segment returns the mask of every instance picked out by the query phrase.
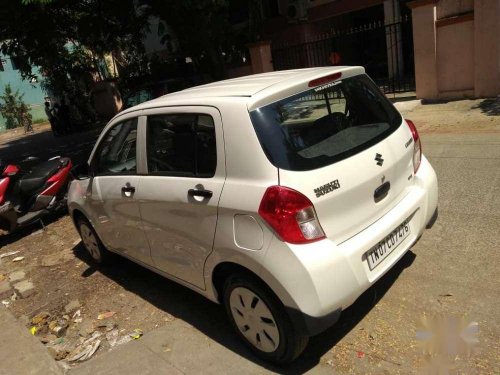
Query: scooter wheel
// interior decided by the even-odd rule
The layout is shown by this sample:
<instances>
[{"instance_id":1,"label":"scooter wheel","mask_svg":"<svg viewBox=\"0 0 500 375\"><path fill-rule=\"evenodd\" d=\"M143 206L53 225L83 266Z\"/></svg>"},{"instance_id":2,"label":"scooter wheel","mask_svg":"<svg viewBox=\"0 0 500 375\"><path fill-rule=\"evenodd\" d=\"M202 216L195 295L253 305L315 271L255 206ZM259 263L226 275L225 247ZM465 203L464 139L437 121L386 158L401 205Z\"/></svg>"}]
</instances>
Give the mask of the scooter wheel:
<instances>
[{"instance_id":1,"label":"scooter wheel","mask_svg":"<svg viewBox=\"0 0 500 375\"><path fill-rule=\"evenodd\" d=\"M77 222L77 226L84 246L88 253L91 257L94 262L98 264L102 264L109 263L111 258L111 254L105 247L100 240L97 234L90 223L85 218L79 218Z\"/></svg>"}]
</instances>

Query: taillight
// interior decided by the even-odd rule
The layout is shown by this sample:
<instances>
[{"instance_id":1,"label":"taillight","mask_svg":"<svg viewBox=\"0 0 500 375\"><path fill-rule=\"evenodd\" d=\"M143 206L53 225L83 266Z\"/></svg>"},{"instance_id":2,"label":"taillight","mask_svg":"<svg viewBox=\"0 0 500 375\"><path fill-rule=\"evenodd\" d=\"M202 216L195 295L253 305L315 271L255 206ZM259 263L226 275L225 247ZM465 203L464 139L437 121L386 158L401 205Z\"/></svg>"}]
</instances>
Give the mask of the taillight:
<instances>
[{"instance_id":1,"label":"taillight","mask_svg":"<svg viewBox=\"0 0 500 375\"><path fill-rule=\"evenodd\" d=\"M337 72L329 75L312 80L308 83L309 88L310 87L314 87L326 84L332 82L341 78L342 77L342 73L341 72Z\"/></svg>"},{"instance_id":2,"label":"taillight","mask_svg":"<svg viewBox=\"0 0 500 375\"><path fill-rule=\"evenodd\" d=\"M313 242L325 238L325 235L321 227L313 206L309 199L302 194L290 188L279 186L271 186L266 191L263 197L258 211L260 216L270 225L283 241L294 244L303 244Z\"/></svg>"},{"instance_id":3,"label":"taillight","mask_svg":"<svg viewBox=\"0 0 500 375\"><path fill-rule=\"evenodd\" d=\"M414 173L416 173L421 163L422 149L421 145L421 141L416 127L414 123L410 120L406 120L406 122L411 131L414 143L413 160Z\"/></svg>"}]
</instances>

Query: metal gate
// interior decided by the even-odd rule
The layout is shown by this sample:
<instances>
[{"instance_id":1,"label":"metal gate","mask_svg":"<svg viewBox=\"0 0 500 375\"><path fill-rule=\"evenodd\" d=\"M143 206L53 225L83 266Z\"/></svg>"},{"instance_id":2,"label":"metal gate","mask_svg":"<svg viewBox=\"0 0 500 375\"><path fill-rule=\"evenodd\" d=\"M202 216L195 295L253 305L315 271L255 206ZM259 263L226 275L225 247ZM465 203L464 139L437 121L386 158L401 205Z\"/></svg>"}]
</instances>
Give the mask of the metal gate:
<instances>
[{"instance_id":1,"label":"metal gate","mask_svg":"<svg viewBox=\"0 0 500 375\"><path fill-rule=\"evenodd\" d=\"M379 21L343 30L337 30L333 28L330 32L316 36L311 40L296 44L272 45L272 53L274 68L278 70L337 65L359 65L364 66L367 72L377 83L384 93L395 93L415 91L412 26L411 17L406 16L389 25Z\"/></svg>"}]
</instances>

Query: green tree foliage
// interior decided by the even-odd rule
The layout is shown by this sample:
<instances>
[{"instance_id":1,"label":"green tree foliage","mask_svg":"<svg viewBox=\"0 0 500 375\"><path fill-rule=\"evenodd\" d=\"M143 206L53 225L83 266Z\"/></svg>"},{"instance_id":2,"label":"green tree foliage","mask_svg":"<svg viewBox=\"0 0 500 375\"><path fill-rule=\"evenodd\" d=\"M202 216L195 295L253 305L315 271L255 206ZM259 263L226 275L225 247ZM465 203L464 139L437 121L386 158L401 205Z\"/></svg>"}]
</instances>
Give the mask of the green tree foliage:
<instances>
[{"instance_id":1,"label":"green tree foliage","mask_svg":"<svg viewBox=\"0 0 500 375\"><path fill-rule=\"evenodd\" d=\"M242 61L246 42L258 38L262 23L262 0L150 0L146 1L120 0L3 0L0 7L0 48L3 53L15 57L24 78L41 80L32 71L33 66L40 66L43 77L43 84L53 95L61 97L65 96L83 112L88 105L90 88L95 80L106 78L106 70L100 62L105 55L112 53L115 59L122 89L126 86L139 86L146 81L157 81L174 77L175 72L184 69L185 75L191 74L191 66L187 67L181 63L187 56L192 59L195 71L207 79L220 79L225 77L225 66L228 62ZM164 42L174 37L166 32L165 23L171 28L179 45L178 54L164 57L146 55L143 43L146 31L157 32ZM243 8L249 15L248 25L235 31L230 21L231 12L236 9L239 13ZM163 21L156 30L149 30L149 16L157 16Z\"/></svg>"},{"instance_id":2,"label":"green tree foliage","mask_svg":"<svg viewBox=\"0 0 500 375\"><path fill-rule=\"evenodd\" d=\"M73 103L84 100L88 94L93 81L97 78L106 78L106 72L98 62L104 55L118 51L124 57L124 61L141 56L143 35L147 27L145 16L136 13L133 0L75 0L11 0L2 2L0 9L0 47L4 54L16 57L20 63L20 71L25 79L39 79L32 70L32 66L40 66L45 85L55 96L69 96Z\"/></svg>"},{"instance_id":3,"label":"green tree foliage","mask_svg":"<svg viewBox=\"0 0 500 375\"><path fill-rule=\"evenodd\" d=\"M224 77L224 68L223 51L229 50L232 40L232 32L228 16L229 0L150 0L150 13L157 16L168 24L174 31L179 42L180 49L184 55L191 57L198 70L209 72L216 80ZM159 34L165 36L165 30L160 28Z\"/></svg>"},{"instance_id":4,"label":"green tree foliage","mask_svg":"<svg viewBox=\"0 0 500 375\"><path fill-rule=\"evenodd\" d=\"M23 126L23 120L26 116L30 116L28 112L29 112L29 107L24 103L23 98L24 95L20 94L18 89L14 93L9 83L4 87L4 93L0 97L0 114L4 117L6 121L6 125L7 129L10 129L18 127Z\"/></svg>"}]
</instances>

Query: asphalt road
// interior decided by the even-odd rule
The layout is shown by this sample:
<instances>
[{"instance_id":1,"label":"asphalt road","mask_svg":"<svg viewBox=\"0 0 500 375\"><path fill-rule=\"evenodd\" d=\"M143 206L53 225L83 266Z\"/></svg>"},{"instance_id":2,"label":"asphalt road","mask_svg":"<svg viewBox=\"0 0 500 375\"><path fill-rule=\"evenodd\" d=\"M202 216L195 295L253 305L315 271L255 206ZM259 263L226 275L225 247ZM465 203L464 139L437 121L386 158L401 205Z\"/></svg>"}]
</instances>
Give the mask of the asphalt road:
<instances>
[{"instance_id":1,"label":"asphalt road","mask_svg":"<svg viewBox=\"0 0 500 375\"><path fill-rule=\"evenodd\" d=\"M461 373L500 373L500 283L498 275L500 254L500 132L493 132L480 134L423 134L423 149L438 174L440 192L438 221L421 238L398 264L344 313L337 324L311 341L303 356L287 368L275 368L258 360L240 344L227 323L222 309L190 291L127 262L118 263L123 272L114 268L94 271L129 293L133 293L146 305L152 305L177 318L144 335L138 342L128 343L83 364L73 372L79 374L111 373L122 374L153 373L162 366L173 366L185 374L237 372L241 374L277 372L282 373L415 373L417 367L425 366L425 358L415 336L423 317L463 318L465 322L477 322L479 327L479 343L470 357L459 356L454 364ZM98 133L88 132L54 140L50 133L35 134L0 146L0 158L15 159L33 154L44 158L58 154L71 156L78 162L86 159ZM82 283L91 281L81 278Z\"/></svg>"},{"instance_id":2,"label":"asphalt road","mask_svg":"<svg viewBox=\"0 0 500 375\"><path fill-rule=\"evenodd\" d=\"M0 144L0 158L8 162L17 162L31 156L40 157L43 161L55 156L66 156L72 158L74 164L80 163L87 160L99 134L102 129L94 129L59 137L54 137L51 131L40 131L24 136L20 136L6 140Z\"/></svg>"}]
</instances>

